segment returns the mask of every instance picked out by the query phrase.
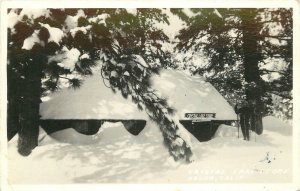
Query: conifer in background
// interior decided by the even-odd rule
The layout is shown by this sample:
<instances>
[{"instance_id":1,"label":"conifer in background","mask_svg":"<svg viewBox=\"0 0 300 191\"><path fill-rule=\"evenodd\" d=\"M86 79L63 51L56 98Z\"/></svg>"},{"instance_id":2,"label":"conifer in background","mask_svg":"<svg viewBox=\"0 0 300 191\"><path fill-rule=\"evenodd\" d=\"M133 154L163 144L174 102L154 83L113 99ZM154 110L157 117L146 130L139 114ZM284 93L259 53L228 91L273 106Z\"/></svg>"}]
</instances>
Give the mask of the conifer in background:
<instances>
[{"instance_id":1,"label":"conifer in background","mask_svg":"<svg viewBox=\"0 0 300 191\"><path fill-rule=\"evenodd\" d=\"M248 8L240 9L207 9L189 9L187 13L185 9L172 9L172 12L180 17L186 23L186 27L182 29L177 37L177 50L183 53L187 53L183 60L186 68L190 69L194 73L198 73L205 76L229 102L232 106L244 100L254 103L256 112L259 114L258 121L260 124L262 115L272 114L284 116L285 119L291 119L292 113L292 70L293 66L292 55L293 30L292 13L292 9L252 9ZM195 63L196 57L207 58L199 61L204 63Z\"/></svg>"}]
</instances>

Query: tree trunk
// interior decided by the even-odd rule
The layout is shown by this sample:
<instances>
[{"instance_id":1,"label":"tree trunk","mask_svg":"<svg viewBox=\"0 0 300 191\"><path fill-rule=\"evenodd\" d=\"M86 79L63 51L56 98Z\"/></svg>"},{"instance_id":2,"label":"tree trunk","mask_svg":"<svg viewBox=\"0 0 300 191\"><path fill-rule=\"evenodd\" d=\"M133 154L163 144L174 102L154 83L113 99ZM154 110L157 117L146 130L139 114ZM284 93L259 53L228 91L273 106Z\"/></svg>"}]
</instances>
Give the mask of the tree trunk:
<instances>
[{"instance_id":1,"label":"tree trunk","mask_svg":"<svg viewBox=\"0 0 300 191\"><path fill-rule=\"evenodd\" d=\"M7 68L7 139L8 141L14 137L17 133L19 129L19 109L20 103L19 101L20 95L18 82L17 75L12 69L9 65Z\"/></svg>"},{"instance_id":2,"label":"tree trunk","mask_svg":"<svg viewBox=\"0 0 300 191\"><path fill-rule=\"evenodd\" d=\"M33 57L32 62L26 63L24 69L24 77L21 89L22 89L22 95L21 99L19 119L20 123L18 146L18 150L21 155L25 156L29 155L34 148L38 145L39 121L40 116L39 115L39 109L41 89L41 78L42 70L41 66L43 61L40 57L38 53L35 53Z\"/></svg>"},{"instance_id":3,"label":"tree trunk","mask_svg":"<svg viewBox=\"0 0 300 191\"><path fill-rule=\"evenodd\" d=\"M18 132L19 128L19 117L18 119L19 113L19 104L15 98L11 98L8 100L7 109L7 139L8 141L12 139Z\"/></svg>"},{"instance_id":4,"label":"tree trunk","mask_svg":"<svg viewBox=\"0 0 300 191\"><path fill-rule=\"evenodd\" d=\"M263 130L262 122L262 118L263 104L261 100L262 96L261 80L258 65L260 57L258 50L257 38L259 33L259 28L256 24L255 18L257 9L242 9L241 14L243 38L244 64L245 69L244 74L247 84L245 88L246 99L248 103L254 107L255 119L255 123L254 130L257 134L261 134Z\"/></svg>"}]
</instances>

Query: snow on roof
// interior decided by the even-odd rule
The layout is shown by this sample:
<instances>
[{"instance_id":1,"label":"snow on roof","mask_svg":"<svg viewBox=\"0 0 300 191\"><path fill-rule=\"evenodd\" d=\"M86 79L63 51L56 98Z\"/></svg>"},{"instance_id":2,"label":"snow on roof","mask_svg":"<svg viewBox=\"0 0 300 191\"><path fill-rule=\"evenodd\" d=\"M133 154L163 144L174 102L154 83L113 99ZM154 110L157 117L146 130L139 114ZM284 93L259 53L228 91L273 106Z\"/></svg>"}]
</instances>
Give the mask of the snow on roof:
<instances>
[{"instance_id":1,"label":"snow on roof","mask_svg":"<svg viewBox=\"0 0 300 191\"><path fill-rule=\"evenodd\" d=\"M85 78L84 82L79 89L62 89L61 91L54 93L49 96L49 100L40 104L40 114L42 117L42 119L148 119L146 114L138 110L136 105L128 97L128 100L122 97L120 92L113 93L112 90L104 85L101 75L96 75Z\"/></svg>"},{"instance_id":2,"label":"snow on roof","mask_svg":"<svg viewBox=\"0 0 300 191\"><path fill-rule=\"evenodd\" d=\"M132 102L130 97L126 99L122 97L120 92L113 93L110 89L105 86L100 75L95 75L86 78L81 88L77 90L69 89L64 89L49 96L50 100L43 102L40 106L40 114L43 119L117 119L121 120L140 119L149 120L146 112L138 110L137 106ZM176 118L181 119L185 119L185 113L216 113L216 119L223 120L233 120L237 118L232 108L211 84L206 82L200 76L191 76L181 71L171 70L162 70L160 75L155 75L152 77L153 85L153 89L157 90L160 95L168 98L169 105L175 108L176 112Z\"/></svg>"},{"instance_id":3,"label":"snow on roof","mask_svg":"<svg viewBox=\"0 0 300 191\"><path fill-rule=\"evenodd\" d=\"M236 120L236 115L233 109L229 104L223 97L211 84L207 82L200 76L192 76L186 72L175 70L163 70L159 76L153 76L153 87L161 93L161 95L168 98L169 105L175 108L180 119L185 119L185 113L216 113L216 119L221 120Z\"/></svg>"}]
</instances>

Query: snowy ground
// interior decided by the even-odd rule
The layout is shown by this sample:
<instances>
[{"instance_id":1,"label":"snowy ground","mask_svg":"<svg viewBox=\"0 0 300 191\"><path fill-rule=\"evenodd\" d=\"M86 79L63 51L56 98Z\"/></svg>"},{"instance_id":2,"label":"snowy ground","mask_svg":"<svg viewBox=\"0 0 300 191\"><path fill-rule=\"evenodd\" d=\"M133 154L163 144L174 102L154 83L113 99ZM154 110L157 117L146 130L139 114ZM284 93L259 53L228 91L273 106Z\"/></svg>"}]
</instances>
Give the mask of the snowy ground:
<instances>
[{"instance_id":1,"label":"snowy ground","mask_svg":"<svg viewBox=\"0 0 300 191\"><path fill-rule=\"evenodd\" d=\"M220 183L224 182L229 183L270 183L288 182L292 181L292 128L273 117L266 117L264 120L265 130L263 134L255 137L253 133L250 142L237 139L237 128L228 126L221 126L217 132L215 138L208 142L201 143L192 137L193 149L196 159L193 163L189 164L174 162L163 145L161 133L154 124L148 124L138 137L128 133L121 123L105 123L96 135L88 136L80 134L71 129L67 129L48 136L41 130L40 135L40 144L29 157L22 157L16 152L17 136L8 143L8 184L24 184L81 183L210 183L215 182Z\"/></svg>"}]
</instances>

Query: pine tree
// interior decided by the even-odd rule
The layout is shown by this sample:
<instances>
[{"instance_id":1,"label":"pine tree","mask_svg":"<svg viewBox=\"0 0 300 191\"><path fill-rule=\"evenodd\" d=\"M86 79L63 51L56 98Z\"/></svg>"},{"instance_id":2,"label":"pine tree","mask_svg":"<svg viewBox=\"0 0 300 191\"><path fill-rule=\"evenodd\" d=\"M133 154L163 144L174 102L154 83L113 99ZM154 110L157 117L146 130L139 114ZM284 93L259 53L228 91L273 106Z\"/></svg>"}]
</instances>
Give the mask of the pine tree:
<instances>
[{"instance_id":1,"label":"pine tree","mask_svg":"<svg viewBox=\"0 0 300 191\"><path fill-rule=\"evenodd\" d=\"M272 97L279 94L282 99L287 99L291 100L292 80L292 9L190 9L192 16L188 17L183 9L173 9L172 12L181 18L186 22L187 27L181 30L178 36L179 42L177 45L177 49L182 52L189 52L192 56L185 56L186 67L191 69L193 73L199 73L207 78L222 94L233 105L243 100L255 103L257 113L269 114L274 107L272 101ZM207 61L196 68L192 67L195 57L207 57ZM275 79L266 79L266 75L271 73L279 76ZM273 69L269 67L272 66L279 69ZM288 86L281 86L284 82ZM280 69L280 65L285 66ZM261 116L259 120L261 124Z\"/></svg>"},{"instance_id":2,"label":"pine tree","mask_svg":"<svg viewBox=\"0 0 300 191\"><path fill-rule=\"evenodd\" d=\"M70 78L66 76L72 73L84 73L89 70L82 71L67 69L63 66L59 66L58 62L50 61L51 56L57 55L64 50L63 43L55 42L50 35L51 30L55 30L59 32L63 33L60 29L63 25L62 14L56 10L46 11L42 15L36 16L29 11L18 9L14 10L10 10L8 14L18 16L18 20L12 27L8 28L8 63L7 67L8 75L8 140L17 132L19 133L18 148L21 155L29 155L31 151L37 144L39 121L39 105L41 101L41 96L48 91L53 91L59 88L60 78L68 79L69 84L76 88L79 84L79 80L74 77ZM46 23L52 23L54 27L44 24ZM47 12L52 17L46 17ZM89 65L85 68L88 69ZM58 61L64 61L62 59Z\"/></svg>"},{"instance_id":3,"label":"pine tree","mask_svg":"<svg viewBox=\"0 0 300 191\"><path fill-rule=\"evenodd\" d=\"M9 126L17 126L20 137L19 150L24 155L28 155L37 144L38 116L38 106L40 101L41 93L59 89L61 82L66 81L75 88L80 86L80 76L93 74L91 67L98 64L101 68L101 75L104 81L112 91L120 91L125 98L131 97L139 109L144 109L148 114L159 126L171 155L176 159L183 159L189 161L192 154L190 146L179 136L179 128L172 118L173 108L169 107L165 98L161 98L151 87L150 79L151 73L158 73L160 68L165 67L170 59L170 54L162 49L162 44L169 41L163 31L155 27L156 22L168 22L166 15L162 14L161 9L137 9L133 10L119 9L47 9L42 15L36 16L28 14L22 17L22 10L10 10L10 14L15 14L22 18L8 31L9 42L8 46L9 54L8 58L9 78L17 78L16 82L27 84L21 91L13 89L20 84L9 84L8 120ZM18 117L14 112L15 108L14 102L19 99L25 104L32 105L25 112L22 104ZM34 40L34 45L30 47L24 47L24 42L29 39ZM61 33L61 39L53 39L52 32ZM30 112L30 116L20 117ZM23 142L32 139L32 143ZM14 94L13 91L19 91L19 94ZM20 33L25 29L26 33ZM19 121L16 125L13 121Z\"/></svg>"}]
</instances>

